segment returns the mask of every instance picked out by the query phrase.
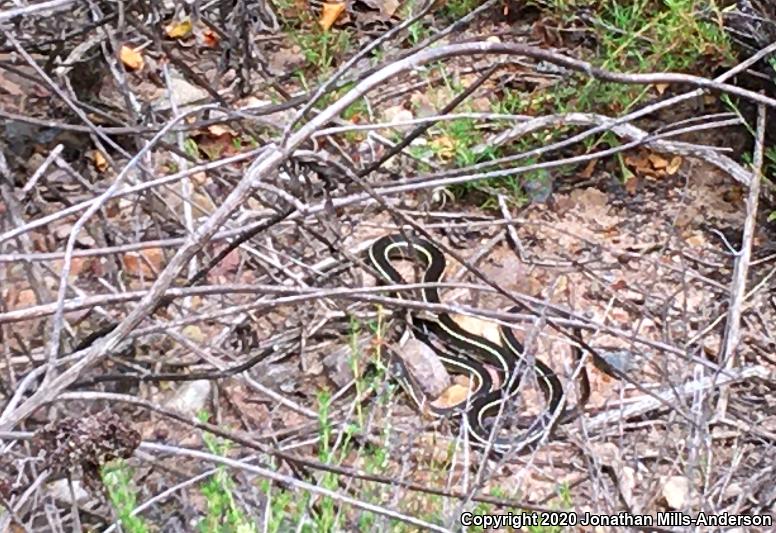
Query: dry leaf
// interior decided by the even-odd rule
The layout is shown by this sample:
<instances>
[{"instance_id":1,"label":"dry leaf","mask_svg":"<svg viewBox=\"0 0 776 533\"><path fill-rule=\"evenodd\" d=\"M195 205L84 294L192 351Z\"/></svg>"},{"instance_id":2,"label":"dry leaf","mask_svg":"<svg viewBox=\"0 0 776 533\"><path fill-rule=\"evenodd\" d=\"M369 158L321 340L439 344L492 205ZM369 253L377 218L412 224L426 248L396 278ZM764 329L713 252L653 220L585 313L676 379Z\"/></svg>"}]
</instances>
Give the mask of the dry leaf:
<instances>
[{"instance_id":1,"label":"dry leaf","mask_svg":"<svg viewBox=\"0 0 776 533\"><path fill-rule=\"evenodd\" d=\"M164 257L162 248L149 248L138 252L129 252L124 255L123 260L125 271L129 274L135 276L151 277L160 271Z\"/></svg>"},{"instance_id":2,"label":"dry leaf","mask_svg":"<svg viewBox=\"0 0 776 533\"><path fill-rule=\"evenodd\" d=\"M400 5L400 2L397 0L382 0L381 4L381 10L382 14L388 17L392 17L396 12Z\"/></svg>"},{"instance_id":3,"label":"dry leaf","mask_svg":"<svg viewBox=\"0 0 776 533\"><path fill-rule=\"evenodd\" d=\"M577 189L573 191L571 196L575 203L587 207L604 207L608 205L608 194L592 187L589 187L582 190Z\"/></svg>"},{"instance_id":4,"label":"dry leaf","mask_svg":"<svg viewBox=\"0 0 776 533\"><path fill-rule=\"evenodd\" d=\"M321 27L326 31L330 29L339 17L345 10L346 5L345 2L324 2L321 16L318 22Z\"/></svg>"},{"instance_id":5,"label":"dry leaf","mask_svg":"<svg viewBox=\"0 0 776 533\"><path fill-rule=\"evenodd\" d=\"M702 232L697 231L692 233L686 237L686 241L690 246L698 248L702 247L706 244L706 240Z\"/></svg>"},{"instance_id":6,"label":"dry leaf","mask_svg":"<svg viewBox=\"0 0 776 533\"><path fill-rule=\"evenodd\" d=\"M173 39L184 38L191 34L192 28L192 24L190 19L186 18L186 19L170 24L165 27L165 32L168 37Z\"/></svg>"},{"instance_id":7,"label":"dry leaf","mask_svg":"<svg viewBox=\"0 0 776 533\"><path fill-rule=\"evenodd\" d=\"M202 331L200 327L196 325L187 325L182 330L182 334L189 339L198 343L202 343L208 338Z\"/></svg>"},{"instance_id":8,"label":"dry leaf","mask_svg":"<svg viewBox=\"0 0 776 533\"><path fill-rule=\"evenodd\" d=\"M215 136L211 135L203 136L197 143L199 149L206 155L209 160L216 160L225 155L236 152L231 135L227 134Z\"/></svg>"},{"instance_id":9,"label":"dry leaf","mask_svg":"<svg viewBox=\"0 0 776 533\"><path fill-rule=\"evenodd\" d=\"M666 159L657 154L649 154L648 159L653 167L653 168L658 169L663 169L667 167L669 163Z\"/></svg>"},{"instance_id":10,"label":"dry leaf","mask_svg":"<svg viewBox=\"0 0 776 533\"><path fill-rule=\"evenodd\" d=\"M399 122L404 122L412 120L414 117L412 112L400 105L389 107L383 110L382 116L384 121L392 123ZM403 125L401 126L394 126L394 129L398 131L409 131L413 129L414 125Z\"/></svg>"},{"instance_id":11,"label":"dry leaf","mask_svg":"<svg viewBox=\"0 0 776 533\"><path fill-rule=\"evenodd\" d=\"M203 171L192 174L189 179L197 186L203 186L211 182L211 181L206 172Z\"/></svg>"},{"instance_id":12,"label":"dry leaf","mask_svg":"<svg viewBox=\"0 0 776 533\"><path fill-rule=\"evenodd\" d=\"M682 158L679 156L674 156L666 168L666 172L670 177L677 173L682 163Z\"/></svg>"},{"instance_id":13,"label":"dry leaf","mask_svg":"<svg viewBox=\"0 0 776 533\"><path fill-rule=\"evenodd\" d=\"M630 178L625 181L624 186L625 190L632 195L636 193L638 189L638 180L635 176L631 176Z\"/></svg>"},{"instance_id":14,"label":"dry leaf","mask_svg":"<svg viewBox=\"0 0 776 533\"><path fill-rule=\"evenodd\" d=\"M97 170L101 173L105 172L108 168L108 163L104 155L98 150L95 150L91 153L94 166Z\"/></svg>"},{"instance_id":15,"label":"dry leaf","mask_svg":"<svg viewBox=\"0 0 776 533\"><path fill-rule=\"evenodd\" d=\"M208 133L214 136L228 135L235 136L236 134L232 129L225 125L219 124L215 124L207 127Z\"/></svg>"},{"instance_id":16,"label":"dry leaf","mask_svg":"<svg viewBox=\"0 0 776 533\"><path fill-rule=\"evenodd\" d=\"M434 139L431 143L433 150L440 159L451 159L455 154L455 142L448 136L443 135Z\"/></svg>"},{"instance_id":17,"label":"dry leaf","mask_svg":"<svg viewBox=\"0 0 776 533\"><path fill-rule=\"evenodd\" d=\"M665 91L669 86L669 84L666 84L662 83L660 84L656 84L655 87L658 94L662 96Z\"/></svg>"},{"instance_id":18,"label":"dry leaf","mask_svg":"<svg viewBox=\"0 0 776 533\"><path fill-rule=\"evenodd\" d=\"M206 194L198 192L194 192L192 195L192 202L193 206L197 208L197 212L194 213L198 216L205 215L210 215L216 208L216 207L212 199Z\"/></svg>"},{"instance_id":19,"label":"dry leaf","mask_svg":"<svg viewBox=\"0 0 776 533\"><path fill-rule=\"evenodd\" d=\"M8 301L14 302L15 300L15 305L10 306L13 309L18 309L25 308L33 306L37 304L37 299L33 290L28 288L18 291L15 295L15 299L12 291Z\"/></svg>"},{"instance_id":20,"label":"dry leaf","mask_svg":"<svg viewBox=\"0 0 776 533\"><path fill-rule=\"evenodd\" d=\"M67 279L74 280L83 272L92 268L93 259L88 257L73 257L70 263L70 266ZM53 263L56 269L61 272L63 265L63 260L55 260Z\"/></svg>"},{"instance_id":21,"label":"dry leaf","mask_svg":"<svg viewBox=\"0 0 776 533\"><path fill-rule=\"evenodd\" d=\"M596 166L597 160L595 159L591 159L586 165L585 167L580 173L581 176L589 179L592 175Z\"/></svg>"},{"instance_id":22,"label":"dry leaf","mask_svg":"<svg viewBox=\"0 0 776 533\"><path fill-rule=\"evenodd\" d=\"M174 393L174 395L165 402L165 407L173 410L190 417L196 416L207 404L213 386L211 381L207 380L198 380L194 381L190 381L180 386Z\"/></svg>"},{"instance_id":23,"label":"dry leaf","mask_svg":"<svg viewBox=\"0 0 776 533\"><path fill-rule=\"evenodd\" d=\"M640 175L647 175L651 176L655 175L655 168L650 159L650 155L646 155L641 153L637 155L630 155L625 157L624 160L627 166Z\"/></svg>"},{"instance_id":24,"label":"dry leaf","mask_svg":"<svg viewBox=\"0 0 776 533\"><path fill-rule=\"evenodd\" d=\"M209 271L208 278L212 283L220 276L225 276L228 274L232 274L236 273L240 264L241 260L239 249L233 249L218 263Z\"/></svg>"},{"instance_id":25,"label":"dry leaf","mask_svg":"<svg viewBox=\"0 0 776 533\"><path fill-rule=\"evenodd\" d=\"M496 344L501 344L499 326L495 322L468 315L452 315L453 320L464 330L473 334L487 339Z\"/></svg>"},{"instance_id":26,"label":"dry leaf","mask_svg":"<svg viewBox=\"0 0 776 533\"><path fill-rule=\"evenodd\" d=\"M208 28L203 32L202 37L202 44L207 47L212 48L216 47L220 43L220 38L215 32Z\"/></svg>"},{"instance_id":27,"label":"dry leaf","mask_svg":"<svg viewBox=\"0 0 776 533\"><path fill-rule=\"evenodd\" d=\"M144 65L144 61L142 55L134 49L126 45L122 45L119 54L120 59L126 68L130 70L140 70Z\"/></svg>"},{"instance_id":28,"label":"dry leaf","mask_svg":"<svg viewBox=\"0 0 776 533\"><path fill-rule=\"evenodd\" d=\"M433 406L439 408L451 408L466 402L469 393L469 389L470 388L457 383L455 383L448 387L440 396L430 403Z\"/></svg>"}]
</instances>

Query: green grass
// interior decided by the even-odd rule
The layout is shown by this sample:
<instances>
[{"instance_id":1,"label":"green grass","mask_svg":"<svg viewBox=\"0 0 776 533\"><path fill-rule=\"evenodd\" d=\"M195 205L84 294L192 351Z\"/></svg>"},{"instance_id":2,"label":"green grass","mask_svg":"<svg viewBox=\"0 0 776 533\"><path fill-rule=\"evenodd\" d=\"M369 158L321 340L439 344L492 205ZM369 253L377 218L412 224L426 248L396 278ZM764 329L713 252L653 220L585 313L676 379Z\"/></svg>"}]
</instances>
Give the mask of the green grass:
<instances>
[{"instance_id":1,"label":"green grass","mask_svg":"<svg viewBox=\"0 0 776 533\"><path fill-rule=\"evenodd\" d=\"M606 69L624 72L707 71L716 66L732 61L733 55L725 33L713 15L720 15L713 3L690 0L641 0L626 3L609 0L603 3L598 15L596 32L598 39L597 64ZM586 82L576 97L577 106L583 110L605 107L617 112L626 112L645 98L655 88L620 85L593 81Z\"/></svg>"},{"instance_id":2,"label":"green grass","mask_svg":"<svg viewBox=\"0 0 776 533\"><path fill-rule=\"evenodd\" d=\"M117 516L121 523L122 530L127 533L146 533L152 531L146 521L140 517L132 515L132 511L137 507L137 491L132 479L132 471L123 460L116 460L102 469L102 478Z\"/></svg>"},{"instance_id":3,"label":"green grass","mask_svg":"<svg viewBox=\"0 0 776 533\"><path fill-rule=\"evenodd\" d=\"M347 530L353 518L363 530L368 530L375 524L376 518L372 513L360 511L355 517L349 515L348 509L342 509L332 498L306 493L302 495L272 486L269 482L263 481L260 486L270 500L267 519L268 531L273 532L292 530L302 523L301 531L308 533L324 533ZM367 472L381 473L388 464L389 452L387 448L368 443L356 448L355 439L364 429L366 415L358 403L353 421L341 426L333 426L331 418L331 394L324 389L317 394L318 414L318 460L326 464L341 465L356 452L359 458L359 467ZM382 390L387 369L383 363L381 345L384 325L382 312L378 311L377 319L366 323L351 319L347 340L351 352L349 362L354 375L356 392L360 397L370 391L378 393ZM323 472L315 479L318 486L331 490L339 490L339 477L333 473ZM364 501L383 501L382 487L376 489L370 485L360 491L357 496ZM359 338L366 329L374 338L374 348L367 360L359 347ZM383 425L383 436L386 442L391 432L390 425ZM378 395L378 405L386 405L389 399ZM364 367L368 364L373 371L367 373Z\"/></svg>"},{"instance_id":4,"label":"green grass","mask_svg":"<svg viewBox=\"0 0 776 533\"><path fill-rule=\"evenodd\" d=\"M632 2L577 0L546 0L537 4L560 26L578 26L582 23L575 16L583 9L591 13L593 21L588 28L594 37L595 45L586 59L597 66L617 72L689 72L704 75L712 75L715 69L733 63L732 48L720 24L721 17L715 3L697 0L639 0ZM553 113L594 112L617 116L629 112L635 107L660 96L657 87L605 83L575 74L549 87L538 90L500 88L491 110L496 113L540 115ZM473 201L486 208L496 206L495 195L503 192L519 205L538 196L534 192L538 187L541 198L541 183L579 171L573 165L546 171L536 171L509 178L494 179L451 188L457 197ZM570 133L571 129L535 133L477 158L469 148L482 140L471 123L462 122L438 126L453 141L454 155L449 162L457 167L524 151L551 143ZM620 143L613 134L608 133L586 140L575 152L587 153L603 146L616 146ZM454 2L447 7L460 12L468 8L464 2ZM630 174L618 155L622 180L627 180ZM519 162L521 166L539 162L532 157ZM429 147L422 147L419 151L428 155Z\"/></svg>"},{"instance_id":5,"label":"green grass","mask_svg":"<svg viewBox=\"0 0 776 533\"><path fill-rule=\"evenodd\" d=\"M394 533L415 532L415 528L398 521L380 519L372 513L343 507L332 499L309 493L302 493L277 486L268 480L259 480L257 487L267 498L265 521L267 532L274 533L297 530L306 533L326 533L348 530L370 531L381 526ZM356 410L353 422L343 427L332 423L332 396L327 390L318 392L318 460L326 464L341 465L351 460L355 453L358 458L357 468L369 473L383 474L391 464L391 450L388 444L393 431L389 418L380 424L380 439L357 445L356 436L364 430L366 413ZM385 382L387 370L382 350L385 328L384 313L379 306L375 319L367 321L351 320L346 341L350 347L352 368L358 393L363 395L370 391L378 395L372 408L381 409L390 405L399 386ZM205 511L197 526L197 531L221 533L250 533L258 531L264 524L256 523L241 505L236 493L236 482L226 467L219 467L214 474L200 485L199 490L205 501ZM103 470L103 478L124 531L131 533L147 533L154 530L142 518L130 515L137 505L136 490L132 481L132 473L123 461L118 461ZM399 502L398 510L433 523L443 524L451 504L442 496L409 491ZM423 470L430 485L445 486L456 445L451 442L446 454L432 454L417 466ZM384 504L394 493L394 487L351 481L348 491L363 501ZM229 443L205 431L203 438L206 447L213 455L228 456L230 451ZM339 477L331 473L323 472L316 475L316 482L320 487L342 492ZM567 486L559 488L559 509L568 509L572 503ZM477 503L472 510L478 513L505 512L491 504ZM367 354L363 353L358 339L365 333L373 337ZM492 496L505 498L511 493L502 487L494 487L489 490ZM559 528L530 528L531 533L558 533ZM204 412L197 417L203 422L210 417ZM371 371L365 373L367 363Z\"/></svg>"},{"instance_id":6,"label":"green grass","mask_svg":"<svg viewBox=\"0 0 776 533\"><path fill-rule=\"evenodd\" d=\"M316 70L321 77L325 77L340 60L347 55L352 48L351 35L348 30L323 30L316 23L309 28L292 32L291 36L294 42L299 46L308 65Z\"/></svg>"},{"instance_id":7,"label":"green grass","mask_svg":"<svg viewBox=\"0 0 776 533\"><path fill-rule=\"evenodd\" d=\"M458 19L468 14L482 3L480 0L448 0L444 3L443 12L448 18Z\"/></svg>"},{"instance_id":8,"label":"green grass","mask_svg":"<svg viewBox=\"0 0 776 533\"><path fill-rule=\"evenodd\" d=\"M206 514L199 522L198 529L204 533L230 533L234 532L247 533L257 532L257 527L238 504L234 494L235 483L225 467L219 466L214 474L206 481L201 484L200 491L206 501ZM203 433L203 439L208 450L214 455L227 456L229 452L229 442L220 439L208 433ZM205 412L199 414L200 421L207 421L209 415Z\"/></svg>"},{"instance_id":9,"label":"green grass","mask_svg":"<svg viewBox=\"0 0 776 533\"><path fill-rule=\"evenodd\" d=\"M731 63L734 59L731 46L720 23L721 17L715 2L692 0L638 0L634 2L619 2L608 0L604 2L568 2L576 8L586 7L596 12L594 30L598 45L592 62L605 69L623 72L691 72L703 74L712 72L715 67ZM630 86L600 82L596 80L586 80L581 84L566 84L560 91L563 99L579 111L605 111L623 113L644 100L647 95L655 95L655 88L647 86Z\"/></svg>"}]
</instances>

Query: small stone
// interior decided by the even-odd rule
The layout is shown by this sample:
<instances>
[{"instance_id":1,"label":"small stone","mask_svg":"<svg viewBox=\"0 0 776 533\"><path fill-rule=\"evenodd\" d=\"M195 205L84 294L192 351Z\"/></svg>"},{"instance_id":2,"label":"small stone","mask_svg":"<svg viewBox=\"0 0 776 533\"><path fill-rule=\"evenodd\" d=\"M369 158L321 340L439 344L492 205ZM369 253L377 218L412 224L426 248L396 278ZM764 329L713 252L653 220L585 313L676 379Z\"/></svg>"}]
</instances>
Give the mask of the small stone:
<instances>
[{"instance_id":1,"label":"small stone","mask_svg":"<svg viewBox=\"0 0 776 533\"><path fill-rule=\"evenodd\" d=\"M677 510L682 509L689 503L689 499L691 486L690 480L684 476L671 476L665 479L662 491L662 494L669 508Z\"/></svg>"},{"instance_id":2,"label":"small stone","mask_svg":"<svg viewBox=\"0 0 776 533\"><path fill-rule=\"evenodd\" d=\"M205 408L212 386L210 380L197 380L186 383L178 389L173 397L166 404L167 407L180 413L186 415L193 417Z\"/></svg>"},{"instance_id":3,"label":"small stone","mask_svg":"<svg viewBox=\"0 0 776 533\"><path fill-rule=\"evenodd\" d=\"M438 398L450 386L450 377L442 362L434 350L422 341L415 339L408 339L399 351L401 357L405 367L408 372L424 394L431 398Z\"/></svg>"},{"instance_id":4,"label":"small stone","mask_svg":"<svg viewBox=\"0 0 776 533\"><path fill-rule=\"evenodd\" d=\"M385 109L383 113L384 120L388 122L402 122L412 120L414 117L412 112L400 106L394 106ZM410 125L403 125L401 126L395 126L394 129L401 131L409 131L416 126Z\"/></svg>"}]
</instances>

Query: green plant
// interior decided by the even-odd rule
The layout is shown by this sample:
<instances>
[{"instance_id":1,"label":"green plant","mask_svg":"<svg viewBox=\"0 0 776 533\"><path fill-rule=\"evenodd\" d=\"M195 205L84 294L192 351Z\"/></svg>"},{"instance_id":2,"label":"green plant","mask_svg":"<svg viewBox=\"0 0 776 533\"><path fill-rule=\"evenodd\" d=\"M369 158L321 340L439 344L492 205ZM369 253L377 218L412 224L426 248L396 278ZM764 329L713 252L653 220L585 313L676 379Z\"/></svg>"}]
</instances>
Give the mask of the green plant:
<instances>
[{"instance_id":1,"label":"green plant","mask_svg":"<svg viewBox=\"0 0 776 533\"><path fill-rule=\"evenodd\" d=\"M269 533L276 533L288 529L289 517L289 508L291 508L294 500L292 493L285 490L273 490L272 484L267 480L260 480L260 487L268 499L270 504L267 508L265 519L266 526Z\"/></svg>"},{"instance_id":2,"label":"green plant","mask_svg":"<svg viewBox=\"0 0 776 533\"><path fill-rule=\"evenodd\" d=\"M596 19L596 33L599 43L596 62L603 68L625 72L684 71L690 69L704 69L731 61L733 57L729 42L719 22L718 10L714 2L701 2L697 0L639 0L627 3L610 0L600 3ZM602 107L624 112L645 97L652 89L648 87L624 86L591 80L586 83L576 98L577 105L584 110Z\"/></svg>"},{"instance_id":3,"label":"green plant","mask_svg":"<svg viewBox=\"0 0 776 533\"><path fill-rule=\"evenodd\" d=\"M184 140L183 146L185 154L194 160L198 160L200 155L199 152L199 147L196 141L189 137Z\"/></svg>"},{"instance_id":4,"label":"green plant","mask_svg":"<svg viewBox=\"0 0 776 533\"><path fill-rule=\"evenodd\" d=\"M776 174L776 145L766 148L764 153L765 161L766 173L772 173Z\"/></svg>"},{"instance_id":5,"label":"green plant","mask_svg":"<svg viewBox=\"0 0 776 533\"><path fill-rule=\"evenodd\" d=\"M448 0L444 5L444 13L452 18L460 18L468 14L476 8L481 2L478 0Z\"/></svg>"},{"instance_id":6,"label":"green plant","mask_svg":"<svg viewBox=\"0 0 776 533\"><path fill-rule=\"evenodd\" d=\"M410 43L413 47L419 43L430 35L430 30L423 21L416 21L407 28Z\"/></svg>"},{"instance_id":7,"label":"green plant","mask_svg":"<svg viewBox=\"0 0 776 533\"><path fill-rule=\"evenodd\" d=\"M140 517L132 514L137 505L137 491L132 484L132 472L124 461L118 460L102 468L102 479L121 525L122 529L128 533L147 533L150 529L146 522Z\"/></svg>"},{"instance_id":8,"label":"green plant","mask_svg":"<svg viewBox=\"0 0 776 533\"><path fill-rule=\"evenodd\" d=\"M202 484L200 490L206 501L206 513L198 525L198 529L204 533L230 533L234 532L247 533L257 532L257 528L246 515L237 502L234 496L234 482L224 466L219 466L214 474ZM226 456L229 451L229 442L221 440L209 433L203 433L203 439L210 452L215 455ZM207 412L201 412L197 418L205 422L208 418Z\"/></svg>"},{"instance_id":9,"label":"green plant","mask_svg":"<svg viewBox=\"0 0 776 533\"><path fill-rule=\"evenodd\" d=\"M292 32L291 37L301 49L306 61L317 69L321 75L325 75L334 65L336 59L344 56L351 48L351 33L346 30L324 30L314 23L312 29Z\"/></svg>"},{"instance_id":10,"label":"green plant","mask_svg":"<svg viewBox=\"0 0 776 533\"><path fill-rule=\"evenodd\" d=\"M505 89L501 97L493 101L492 107L493 113L508 114L519 114L525 111L528 104L528 99L525 94L517 90Z\"/></svg>"}]
</instances>

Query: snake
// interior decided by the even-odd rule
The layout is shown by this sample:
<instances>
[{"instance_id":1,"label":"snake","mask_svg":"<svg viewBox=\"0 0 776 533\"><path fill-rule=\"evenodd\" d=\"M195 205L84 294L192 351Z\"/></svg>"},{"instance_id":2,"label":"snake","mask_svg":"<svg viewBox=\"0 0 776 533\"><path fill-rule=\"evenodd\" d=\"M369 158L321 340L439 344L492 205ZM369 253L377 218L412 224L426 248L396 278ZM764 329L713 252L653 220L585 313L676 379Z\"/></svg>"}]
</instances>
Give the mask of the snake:
<instances>
[{"instance_id":1,"label":"snake","mask_svg":"<svg viewBox=\"0 0 776 533\"><path fill-rule=\"evenodd\" d=\"M488 428L487 419L497 415L502 409L501 405L517 392L523 374L529 367L524 347L515 336L512 329L503 325L499 326L500 345L464 329L446 312L437 312L428 318L410 314L410 328L415 337L433 350L449 372L467 373L475 380L476 387L467 398L449 407L428 404L430 413L437 416L445 416L464 410L469 433L475 442L501 453L511 450L530 450L559 422L573 416L589 397L589 384L585 371L581 373L582 392L576 408L560 411L563 404L563 390L560 380L549 366L536 357L529 363L533 365L545 402L545 408L521 434L503 436ZM419 263L423 268L421 296L426 304L442 304L436 284L442 279L446 264L445 256L437 246L427 239L396 234L389 234L375 240L368 249L368 262L384 283L396 285L408 284L393 264L398 258ZM417 404L422 405L405 371L398 376L400 382L410 393ZM493 379L486 365L494 368L498 379ZM576 356L581 359L581 351L575 346ZM520 309L515 305L508 312L516 312Z\"/></svg>"}]
</instances>

